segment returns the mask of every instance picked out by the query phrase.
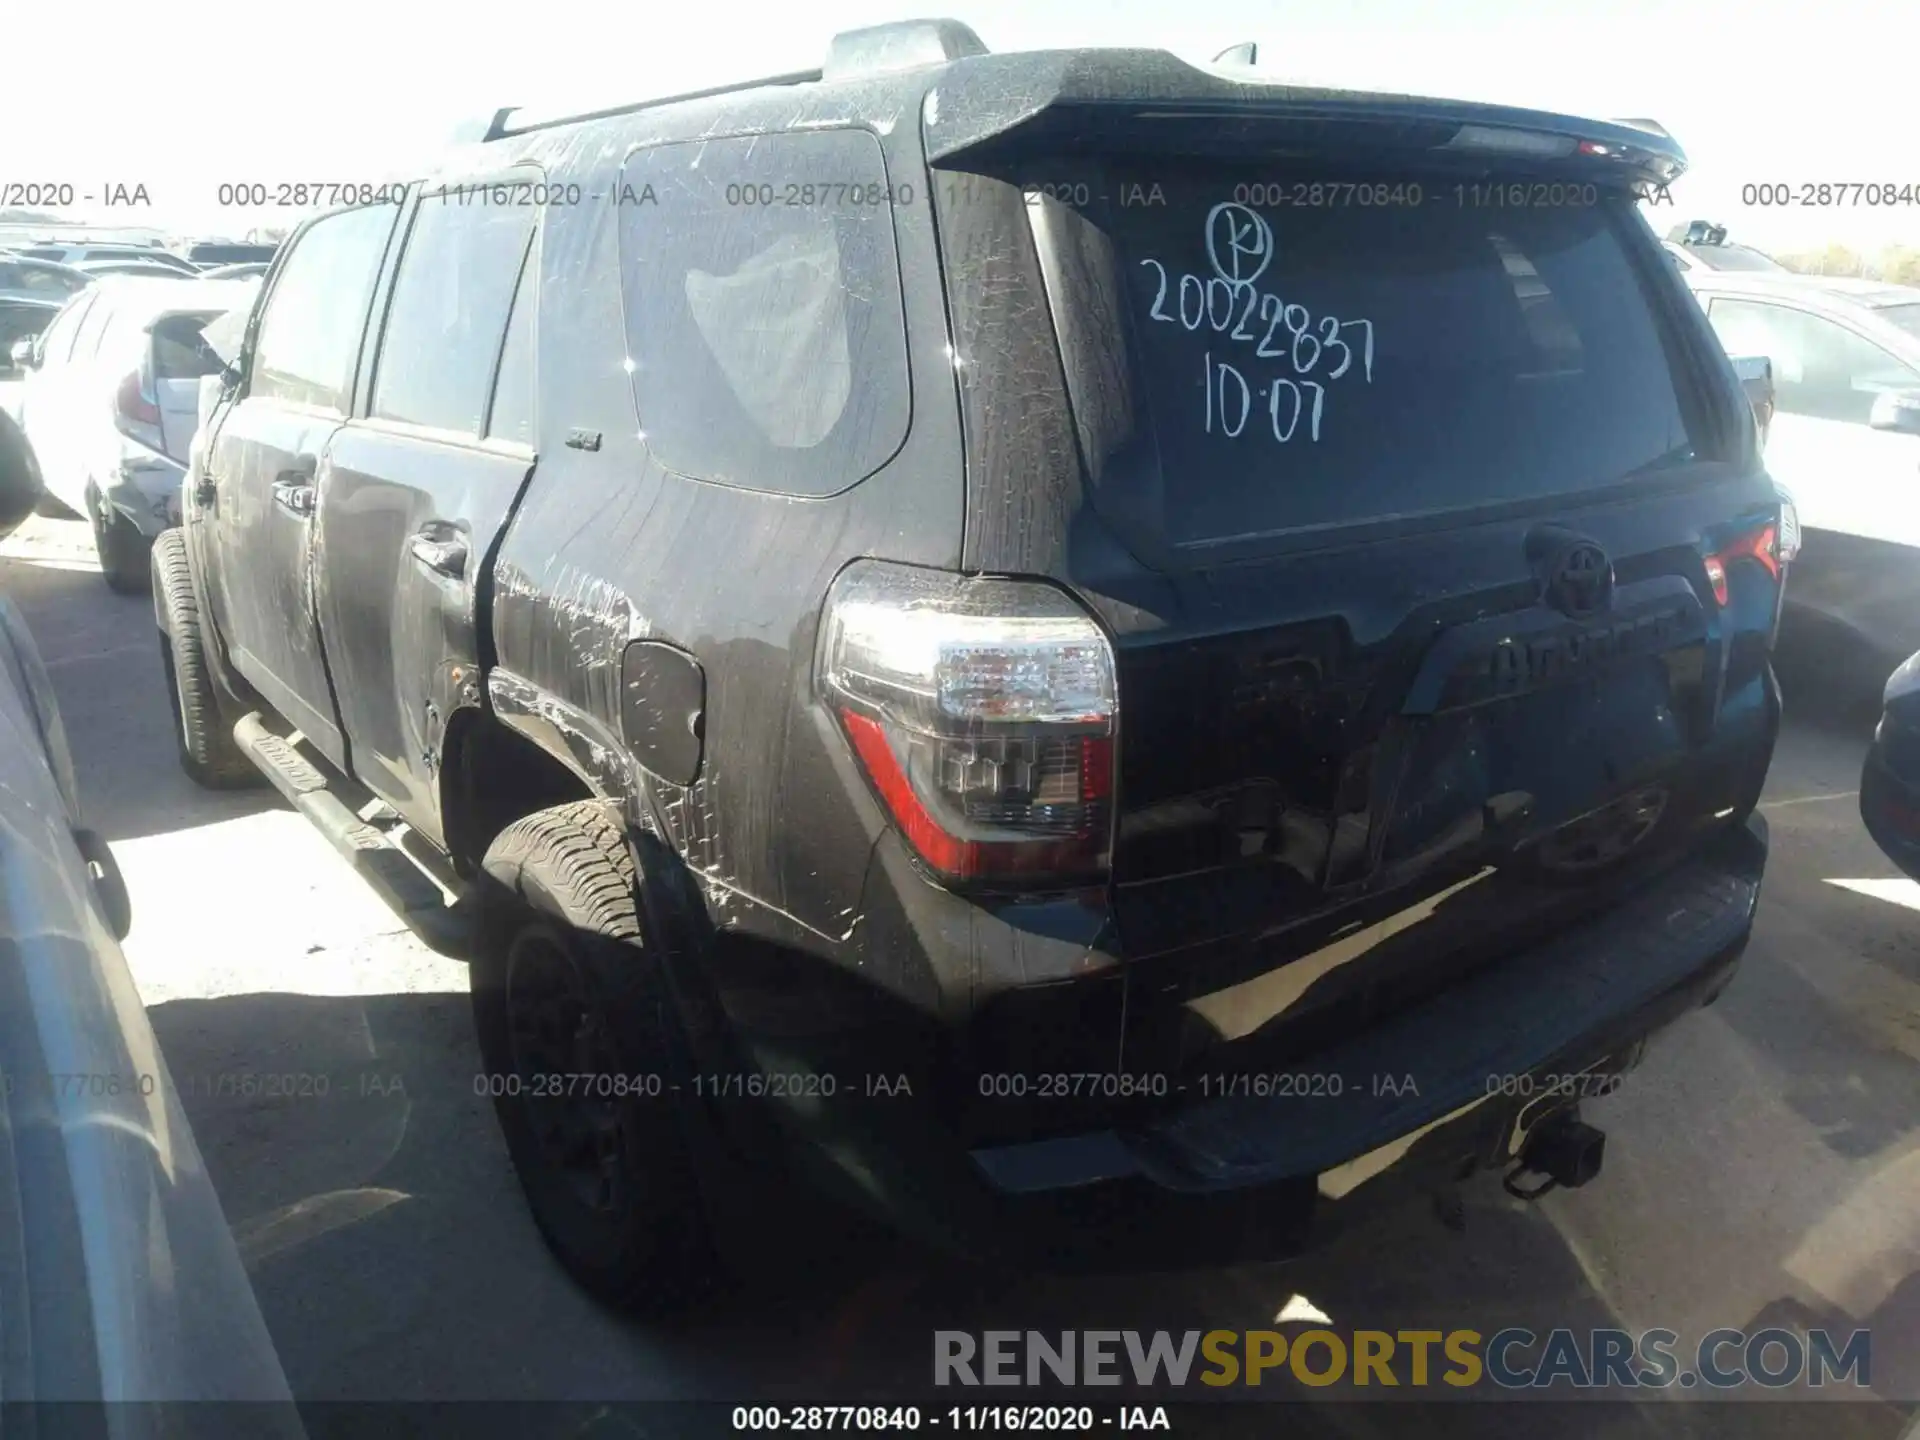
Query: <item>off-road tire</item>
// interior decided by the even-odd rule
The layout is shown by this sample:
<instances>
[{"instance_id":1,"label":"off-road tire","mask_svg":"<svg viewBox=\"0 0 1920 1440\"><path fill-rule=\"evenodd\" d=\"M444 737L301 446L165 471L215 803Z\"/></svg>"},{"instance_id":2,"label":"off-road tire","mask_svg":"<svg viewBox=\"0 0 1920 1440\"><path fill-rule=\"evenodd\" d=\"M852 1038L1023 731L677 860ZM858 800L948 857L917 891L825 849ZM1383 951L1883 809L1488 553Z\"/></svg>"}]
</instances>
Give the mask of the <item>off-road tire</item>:
<instances>
[{"instance_id":1,"label":"off-road tire","mask_svg":"<svg viewBox=\"0 0 1920 1440\"><path fill-rule=\"evenodd\" d=\"M581 801L537 812L509 825L491 844L482 863L481 904L471 969L472 996L479 1048L505 1140L536 1225L563 1266L590 1293L625 1310L661 1315L683 1310L709 1291L718 1269L686 1128L697 1121L674 1086L682 1050L659 968L643 932L636 865L619 822L599 801ZM613 1136L594 1156L596 1199L582 1198L580 1176L553 1157L551 1109L542 1112L526 1053L537 1014L538 981L562 965L572 985L566 1005L580 1004L570 1082L598 1091L600 1121ZM650 1076L660 1077L649 1094L609 1095L608 1088Z\"/></svg>"},{"instance_id":2,"label":"off-road tire","mask_svg":"<svg viewBox=\"0 0 1920 1440\"><path fill-rule=\"evenodd\" d=\"M189 777L209 789L238 789L261 783L264 778L239 749L222 715L205 652L207 638L201 623L183 532L169 528L154 541L151 557L151 582L167 616L167 629L157 633L180 763Z\"/></svg>"},{"instance_id":3,"label":"off-road tire","mask_svg":"<svg viewBox=\"0 0 1920 1440\"><path fill-rule=\"evenodd\" d=\"M91 516L95 546L104 581L115 593L129 595L141 593L147 589L151 574L151 543L130 520L116 511L105 517L96 507Z\"/></svg>"}]
</instances>

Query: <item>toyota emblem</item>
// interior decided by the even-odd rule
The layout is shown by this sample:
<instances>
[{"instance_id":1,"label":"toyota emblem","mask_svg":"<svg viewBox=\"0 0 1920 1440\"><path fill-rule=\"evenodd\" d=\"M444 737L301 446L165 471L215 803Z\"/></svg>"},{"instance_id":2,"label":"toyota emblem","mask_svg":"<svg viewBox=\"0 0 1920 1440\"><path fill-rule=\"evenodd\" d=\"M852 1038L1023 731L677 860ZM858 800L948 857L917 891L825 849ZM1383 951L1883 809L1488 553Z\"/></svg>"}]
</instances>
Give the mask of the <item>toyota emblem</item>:
<instances>
[{"instance_id":1,"label":"toyota emblem","mask_svg":"<svg viewBox=\"0 0 1920 1440\"><path fill-rule=\"evenodd\" d=\"M1582 541L1569 546L1555 559L1549 571L1547 598L1553 606L1572 618L1583 618L1605 608L1610 600L1613 578L1612 566L1604 551L1594 543Z\"/></svg>"}]
</instances>

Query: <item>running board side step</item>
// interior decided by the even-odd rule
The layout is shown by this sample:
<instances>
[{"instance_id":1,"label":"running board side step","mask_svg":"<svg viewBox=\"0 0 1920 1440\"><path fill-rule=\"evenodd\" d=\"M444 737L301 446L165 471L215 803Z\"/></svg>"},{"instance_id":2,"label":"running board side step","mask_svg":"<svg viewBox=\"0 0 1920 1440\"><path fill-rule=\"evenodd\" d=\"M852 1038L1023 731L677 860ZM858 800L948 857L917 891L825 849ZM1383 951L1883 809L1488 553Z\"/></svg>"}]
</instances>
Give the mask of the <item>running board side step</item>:
<instances>
[{"instance_id":1,"label":"running board side step","mask_svg":"<svg viewBox=\"0 0 1920 1440\"><path fill-rule=\"evenodd\" d=\"M471 910L465 895L452 907L446 904L440 887L402 850L392 836L354 812L331 788L327 776L285 737L270 731L257 712L244 716L234 725L234 740L249 760L296 810L303 814L421 941L437 953L456 959L468 958Z\"/></svg>"}]
</instances>

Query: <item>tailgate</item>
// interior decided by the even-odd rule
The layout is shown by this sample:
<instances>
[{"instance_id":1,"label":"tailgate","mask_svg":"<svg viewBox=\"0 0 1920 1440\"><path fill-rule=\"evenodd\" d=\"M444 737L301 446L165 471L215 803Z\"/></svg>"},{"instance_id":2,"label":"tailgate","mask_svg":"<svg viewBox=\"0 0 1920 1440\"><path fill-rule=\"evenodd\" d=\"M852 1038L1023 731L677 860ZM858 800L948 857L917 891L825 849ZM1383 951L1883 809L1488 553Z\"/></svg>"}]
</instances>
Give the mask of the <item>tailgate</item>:
<instances>
[{"instance_id":1,"label":"tailgate","mask_svg":"<svg viewBox=\"0 0 1920 1440\"><path fill-rule=\"evenodd\" d=\"M1115 631L1121 746L1111 902L1127 971L1124 1069L1176 1072L1205 1087L1212 1072L1297 1062L1606 906L1737 818L1759 793L1778 718L1767 661L1779 593L1778 500L1757 464L1739 388L1623 188L1545 169L1437 158L1310 163L1282 149L1262 160L1094 158L1010 162L1001 178L1022 186L1087 473L1086 502L1055 570Z\"/></svg>"}]
</instances>

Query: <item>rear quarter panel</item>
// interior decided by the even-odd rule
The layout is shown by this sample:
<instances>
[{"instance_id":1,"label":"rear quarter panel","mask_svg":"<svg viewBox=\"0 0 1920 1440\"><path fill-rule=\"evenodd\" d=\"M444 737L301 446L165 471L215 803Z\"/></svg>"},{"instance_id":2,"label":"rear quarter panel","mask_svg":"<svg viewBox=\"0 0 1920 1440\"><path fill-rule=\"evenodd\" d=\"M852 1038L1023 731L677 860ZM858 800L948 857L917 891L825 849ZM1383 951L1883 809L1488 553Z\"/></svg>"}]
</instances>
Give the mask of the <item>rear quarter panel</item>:
<instances>
[{"instance_id":1,"label":"rear quarter panel","mask_svg":"<svg viewBox=\"0 0 1920 1440\"><path fill-rule=\"evenodd\" d=\"M879 127L890 183L912 182L921 202L894 209L912 382L912 418L905 444L879 472L835 496L804 500L705 483L666 470L646 446L626 371L617 206L594 204L548 209L540 250L538 462L495 564L493 697L523 711L521 727L568 751L576 768L626 803L635 822L663 836L699 880L717 925L763 931L830 955L855 942L860 889L879 821L863 793L845 783L841 741L812 702L813 645L820 604L835 573L861 555L950 568L959 562L964 488L947 332L915 126L905 120ZM638 769L621 744L621 652L632 639L661 640L692 653L706 673L703 770L691 786L671 785ZM645 114L539 137L525 151L557 185L578 181L587 195L611 194L633 148L686 136ZM752 132L756 124L718 112L710 134ZM597 451L568 447L566 436L581 429L600 435ZM858 105L810 98L840 120Z\"/></svg>"}]
</instances>

